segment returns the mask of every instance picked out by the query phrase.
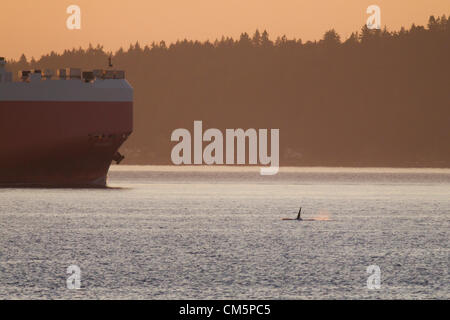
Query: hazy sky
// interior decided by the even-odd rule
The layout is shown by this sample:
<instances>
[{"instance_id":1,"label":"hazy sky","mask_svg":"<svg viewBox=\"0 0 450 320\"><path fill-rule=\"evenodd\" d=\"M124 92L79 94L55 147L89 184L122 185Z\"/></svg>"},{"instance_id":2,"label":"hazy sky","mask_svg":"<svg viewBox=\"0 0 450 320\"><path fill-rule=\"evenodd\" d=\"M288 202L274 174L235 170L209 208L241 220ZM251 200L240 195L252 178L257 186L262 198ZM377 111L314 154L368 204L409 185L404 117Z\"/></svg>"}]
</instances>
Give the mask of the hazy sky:
<instances>
[{"instance_id":1,"label":"hazy sky","mask_svg":"<svg viewBox=\"0 0 450 320\"><path fill-rule=\"evenodd\" d=\"M51 50L59 52L68 48L100 43L108 50L117 50L121 45L125 48L138 40L143 45L162 40L172 42L178 39L213 40L223 35L237 38L241 32L253 33L255 29L267 29L272 39L279 35L285 34L290 38L294 37L309 40L320 39L326 30L333 28L345 38L353 31L358 31L368 18L366 8L374 3L381 7L381 24L392 30L399 29L402 25L408 27L413 23L424 25L430 15L450 15L450 0L157 0L1 0L0 26L2 31L0 50L0 55L9 58L18 58L21 53L37 58ZM71 3L81 7L81 30L68 30L66 26L67 14L66 9Z\"/></svg>"}]
</instances>

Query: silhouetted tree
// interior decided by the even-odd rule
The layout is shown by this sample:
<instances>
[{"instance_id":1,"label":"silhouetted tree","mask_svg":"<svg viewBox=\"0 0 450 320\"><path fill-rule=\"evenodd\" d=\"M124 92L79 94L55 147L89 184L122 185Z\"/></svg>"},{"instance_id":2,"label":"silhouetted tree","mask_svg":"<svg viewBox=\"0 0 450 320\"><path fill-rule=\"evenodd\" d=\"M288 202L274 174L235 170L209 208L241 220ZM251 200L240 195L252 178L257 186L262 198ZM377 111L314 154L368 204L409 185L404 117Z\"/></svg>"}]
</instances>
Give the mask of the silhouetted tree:
<instances>
[{"instance_id":1,"label":"silhouetted tree","mask_svg":"<svg viewBox=\"0 0 450 320\"><path fill-rule=\"evenodd\" d=\"M333 47L333 46L335 47L341 44L340 36L338 35L334 29L332 29L324 33L323 40L322 40L324 45Z\"/></svg>"},{"instance_id":2,"label":"silhouetted tree","mask_svg":"<svg viewBox=\"0 0 450 320\"><path fill-rule=\"evenodd\" d=\"M257 29L254 34L252 40L252 44L257 47L259 47L260 46L262 41L261 36L261 35L258 29Z\"/></svg>"}]
</instances>

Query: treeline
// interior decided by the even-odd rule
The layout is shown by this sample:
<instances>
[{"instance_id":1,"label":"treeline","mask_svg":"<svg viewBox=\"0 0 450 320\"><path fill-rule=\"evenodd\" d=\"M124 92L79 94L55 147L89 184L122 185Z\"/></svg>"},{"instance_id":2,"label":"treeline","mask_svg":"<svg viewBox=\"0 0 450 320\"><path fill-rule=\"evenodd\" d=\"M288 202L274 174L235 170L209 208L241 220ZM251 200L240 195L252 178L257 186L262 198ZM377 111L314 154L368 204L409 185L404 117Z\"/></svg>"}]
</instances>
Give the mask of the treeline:
<instances>
[{"instance_id":1,"label":"treeline","mask_svg":"<svg viewBox=\"0 0 450 320\"><path fill-rule=\"evenodd\" d=\"M171 132L178 127L192 130L193 120L202 120L204 128L280 128L280 165L398 166L419 166L450 167L450 19L445 16L437 18L431 16L426 27L413 25L408 29L402 28L398 31L362 29L343 41L334 30L327 31L320 41L304 42L300 39L288 39L284 36L271 40L267 32L256 32L251 36L244 32L238 40L226 36L213 42L181 41L168 45L163 41L144 46L137 43L126 50L121 49L113 54L114 67L126 70L127 79L135 88L135 131L121 150L127 155L127 164L170 164L170 150L174 144L170 140ZM100 46L63 51L62 55L54 52L29 62L24 55L17 61L9 61L9 68L15 72L22 69L76 67L87 69L106 67L109 54Z\"/></svg>"}]
</instances>

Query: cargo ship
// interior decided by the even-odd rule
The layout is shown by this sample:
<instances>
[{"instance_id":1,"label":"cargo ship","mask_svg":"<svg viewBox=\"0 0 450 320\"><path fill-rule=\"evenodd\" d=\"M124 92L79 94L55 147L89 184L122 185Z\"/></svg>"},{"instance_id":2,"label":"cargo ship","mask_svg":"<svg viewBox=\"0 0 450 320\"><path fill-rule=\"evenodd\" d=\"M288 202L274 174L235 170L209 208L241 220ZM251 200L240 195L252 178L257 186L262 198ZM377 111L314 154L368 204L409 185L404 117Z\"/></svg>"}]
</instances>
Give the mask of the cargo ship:
<instances>
[{"instance_id":1,"label":"cargo ship","mask_svg":"<svg viewBox=\"0 0 450 320\"><path fill-rule=\"evenodd\" d=\"M133 131L133 89L125 78L124 71L112 69L111 60L108 69L102 70L82 71L78 68L68 68L56 70L30 70L20 71L18 79L13 80L12 73L6 71L4 57L0 59L0 187L106 187L108 170L113 161L119 163L124 157L117 151Z\"/></svg>"}]
</instances>

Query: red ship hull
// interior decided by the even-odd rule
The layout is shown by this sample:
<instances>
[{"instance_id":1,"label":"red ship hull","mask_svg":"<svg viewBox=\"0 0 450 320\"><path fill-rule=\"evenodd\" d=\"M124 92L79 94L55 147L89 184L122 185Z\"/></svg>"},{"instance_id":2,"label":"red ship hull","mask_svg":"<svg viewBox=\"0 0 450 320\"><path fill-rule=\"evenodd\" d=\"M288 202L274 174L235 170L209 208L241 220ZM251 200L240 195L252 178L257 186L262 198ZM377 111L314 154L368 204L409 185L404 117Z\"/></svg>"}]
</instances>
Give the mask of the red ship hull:
<instances>
[{"instance_id":1,"label":"red ship hull","mask_svg":"<svg viewBox=\"0 0 450 320\"><path fill-rule=\"evenodd\" d=\"M0 136L2 140L0 147L0 186L85 187L104 187L110 164L116 152L132 131L133 105L131 101L116 102L56 101L0 101Z\"/></svg>"}]
</instances>

